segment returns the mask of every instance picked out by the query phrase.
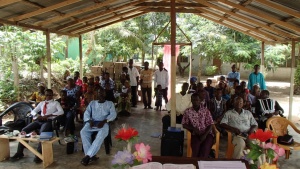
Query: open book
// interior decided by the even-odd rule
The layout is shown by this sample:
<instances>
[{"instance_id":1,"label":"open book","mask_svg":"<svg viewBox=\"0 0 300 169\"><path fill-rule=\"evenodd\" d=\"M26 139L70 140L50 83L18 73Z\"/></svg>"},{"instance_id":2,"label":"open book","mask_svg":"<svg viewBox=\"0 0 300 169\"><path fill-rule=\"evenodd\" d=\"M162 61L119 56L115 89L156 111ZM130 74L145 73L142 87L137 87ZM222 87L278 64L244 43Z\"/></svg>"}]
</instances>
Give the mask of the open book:
<instances>
[{"instance_id":1,"label":"open book","mask_svg":"<svg viewBox=\"0 0 300 169\"><path fill-rule=\"evenodd\" d=\"M132 169L196 169L196 167L192 164L162 164L158 162L148 162L150 163L143 164L136 166L132 167Z\"/></svg>"}]
</instances>

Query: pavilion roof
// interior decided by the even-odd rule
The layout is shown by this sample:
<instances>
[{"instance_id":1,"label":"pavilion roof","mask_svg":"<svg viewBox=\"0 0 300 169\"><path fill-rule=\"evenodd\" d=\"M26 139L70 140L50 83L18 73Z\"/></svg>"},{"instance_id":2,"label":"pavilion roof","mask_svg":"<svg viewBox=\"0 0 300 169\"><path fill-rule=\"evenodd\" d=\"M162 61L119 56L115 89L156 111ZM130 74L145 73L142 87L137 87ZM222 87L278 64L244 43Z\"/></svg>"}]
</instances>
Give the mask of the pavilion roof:
<instances>
[{"instance_id":1,"label":"pavilion roof","mask_svg":"<svg viewBox=\"0 0 300 169\"><path fill-rule=\"evenodd\" d=\"M151 12L170 12L170 1L162 0L0 0L0 23L19 26L30 29L35 29L43 31L47 31L63 35L76 36L119 22L133 18ZM258 40L273 43L283 43L293 40L300 41L300 4L299 0L214 0L210 1L204 0L176 0L176 11L183 13L193 13L200 16L243 33L253 37Z\"/></svg>"}]
</instances>

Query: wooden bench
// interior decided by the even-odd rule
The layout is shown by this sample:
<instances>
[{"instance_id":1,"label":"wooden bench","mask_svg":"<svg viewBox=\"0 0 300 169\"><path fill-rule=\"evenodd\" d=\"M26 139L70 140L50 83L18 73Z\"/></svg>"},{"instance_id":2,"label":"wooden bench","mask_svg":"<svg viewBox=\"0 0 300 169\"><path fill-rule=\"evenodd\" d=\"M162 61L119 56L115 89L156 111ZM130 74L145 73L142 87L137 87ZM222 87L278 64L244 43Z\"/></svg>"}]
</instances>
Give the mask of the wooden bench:
<instances>
[{"instance_id":1,"label":"wooden bench","mask_svg":"<svg viewBox=\"0 0 300 169\"><path fill-rule=\"evenodd\" d=\"M15 137L11 137L4 135L0 135L0 152L1 150L0 157L0 161L3 161L10 158L10 153L9 140L16 140L20 142L22 144L29 150L38 157L43 160L43 167L45 168L51 164L53 163L53 148L52 144L60 139L56 137L55 137L48 141L40 141L38 137L36 138L25 138ZM46 152L44 153L40 153L26 142L26 141L39 142L41 142L42 148L42 152Z\"/></svg>"}]
</instances>

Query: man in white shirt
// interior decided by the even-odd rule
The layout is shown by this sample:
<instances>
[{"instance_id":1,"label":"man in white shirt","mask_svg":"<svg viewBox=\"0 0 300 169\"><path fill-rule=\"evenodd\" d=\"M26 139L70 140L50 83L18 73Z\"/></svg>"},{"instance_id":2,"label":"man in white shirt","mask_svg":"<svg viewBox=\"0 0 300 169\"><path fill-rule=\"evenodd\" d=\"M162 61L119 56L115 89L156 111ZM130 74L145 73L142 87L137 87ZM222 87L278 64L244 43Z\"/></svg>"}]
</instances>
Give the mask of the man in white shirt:
<instances>
[{"instance_id":1,"label":"man in white shirt","mask_svg":"<svg viewBox=\"0 0 300 169\"><path fill-rule=\"evenodd\" d=\"M234 100L234 109L228 110L223 117L220 123L220 127L221 127L232 132L233 136L232 144L234 145L234 149L233 156L234 159L240 159L243 155L243 151L247 144L249 144L251 140L248 139L248 135L256 131L258 125L251 112L247 110L244 110L243 107L244 103L243 98L237 96Z\"/></svg>"},{"instance_id":2,"label":"man in white shirt","mask_svg":"<svg viewBox=\"0 0 300 169\"><path fill-rule=\"evenodd\" d=\"M163 94L163 97L165 101L165 103L168 103L167 93L168 93L169 77L168 72L165 68L164 70L164 65L161 61L159 64L159 70L156 70L154 74L155 78L154 79L154 86L156 87L157 85L161 85Z\"/></svg>"},{"instance_id":3,"label":"man in white shirt","mask_svg":"<svg viewBox=\"0 0 300 169\"><path fill-rule=\"evenodd\" d=\"M191 94L188 94L187 91L189 87L189 84L187 83L183 83L182 87L182 91L178 93L176 93L176 122L177 124L181 124L182 119L184 111L188 108L192 106L191 101ZM162 118L163 126L163 130L167 130L170 125L170 114L166 115ZM168 111L172 110L171 109L171 102L168 102L166 106Z\"/></svg>"},{"instance_id":4,"label":"man in white shirt","mask_svg":"<svg viewBox=\"0 0 300 169\"><path fill-rule=\"evenodd\" d=\"M140 76L138 71L137 68L133 67L133 59L130 59L129 62L128 73L130 78L131 94L132 98L131 99L132 103L132 107L136 107L137 103L137 92L138 88L137 88L139 80L139 76Z\"/></svg>"},{"instance_id":5,"label":"man in white shirt","mask_svg":"<svg viewBox=\"0 0 300 169\"><path fill-rule=\"evenodd\" d=\"M56 116L62 115L65 113L64 112L59 102L53 100L53 92L51 89L47 89L45 93L46 99L45 101L40 102L37 106L30 114L34 116L35 122L31 123L21 130L24 132L28 134L33 131L39 129L40 129L40 132L51 132L52 130L52 121L47 119L53 118L51 117ZM24 156L23 152L24 148L24 144L18 143L18 148L16 154L12 157L11 158L12 162L20 159ZM40 158L36 156L34 160L34 162L39 163L43 161ZM42 153L41 143L39 143L37 150L38 152ZM41 111L41 114L36 114Z\"/></svg>"}]
</instances>

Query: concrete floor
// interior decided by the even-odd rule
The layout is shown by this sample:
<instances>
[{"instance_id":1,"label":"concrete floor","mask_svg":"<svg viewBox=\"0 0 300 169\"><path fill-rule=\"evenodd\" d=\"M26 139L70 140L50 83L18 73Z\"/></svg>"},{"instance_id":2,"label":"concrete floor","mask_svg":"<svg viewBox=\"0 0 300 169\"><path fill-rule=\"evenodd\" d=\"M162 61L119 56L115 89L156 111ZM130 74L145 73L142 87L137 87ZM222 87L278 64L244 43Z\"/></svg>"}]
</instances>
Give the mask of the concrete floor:
<instances>
[{"instance_id":1,"label":"concrete floor","mask_svg":"<svg viewBox=\"0 0 300 169\"><path fill-rule=\"evenodd\" d=\"M160 139L151 137L151 135L156 133L160 133L161 129L161 119L166 112L157 112L154 110L144 110L140 103L139 108L134 108L131 117L121 117L116 121L112 123L112 135L115 135L114 130L121 126L121 125L125 123L135 128L139 131L139 138L138 142L142 142L151 145L151 151L153 155L160 155ZM119 142L113 138L113 146L110 155L106 155L105 152L104 147L101 148L98 154L100 158L97 162L93 163L89 166L85 167L80 164L80 160L83 158L84 154L80 151L70 155L66 155L66 145L60 145L57 143L54 144L54 163L47 168L51 169L88 168L93 169L91 168L107 169L111 168L111 161L114 154L119 150L121 150L127 145L123 142ZM13 163L9 161L5 161L0 163L0 169L32 168L30 169L42 168L42 164L35 164L33 161L34 155L27 150L24 150L25 157L17 162ZM300 164L299 162L300 152L295 150L288 160L287 160L282 157L279 160L279 164L280 168L287 169L300 169ZM227 137L222 137L220 144L220 158L224 158L226 149L227 141ZM13 141L10 143L11 149L11 156L15 153L17 145L17 141ZM81 150L82 145L80 141L78 146ZM80 124L77 124L77 129L79 130L81 126ZM300 137L297 137L296 140L300 141ZM186 153L186 149L184 149L184 156ZM36 145L33 142L32 145Z\"/></svg>"},{"instance_id":2,"label":"concrete floor","mask_svg":"<svg viewBox=\"0 0 300 169\"><path fill-rule=\"evenodd\" d=\"M151 137L152 134L160 133L162 126L161 119L167 112L157 112L154 110L144 110L141 102L140 101L138 107L132 109L132 115L129 117L121 117L116 121L111 124L112 130L112 136L116 135L115 134L114 130L118 129L122 124L126 123L135 128L139 131L139 138L138 142L142 142L151 146L151 151L153 155L160 156L160 139ZM82 144L80 140L78 147L79 147L80 151L70 155L66 155L66 146L57 144L56 142L53 146L54 150L54 163L47 168L52 169L68 169L87 168L91 169L95 168L100 169L107 169L111 168L111 161L114 155L118 150L121 150L127 145L123 142L118 142L116 139L112 138L113 142L113 146L110 155L106 155L104 147L101 148L97 155L101 158L98 161L93 163L90 165L85 167L80 164L80 160L85 156L81 151ZM33 161L34 155L26 149L24 152L25 157L17 162L13 163L9 161L0 162L0 169L10 169L27 168L33 169L42 168L42 164L35 164ZM299 158L300 160L300 151L293 151L290 159L286 160L284 157L280 157L278 164L279 167L283 169L299 169L300 167ZM220 143L220 153L219 158L224 158L225 156L227 141L227 137L222 137ZM16 152L17 144L19 142L13 141L10 142L11 152L11 157ZM290 128L290 134L294 135L294 139L299 142L300 140L300 134L296 135L294 131ZM286 98L288 93L284 92L285 93L278 93L278 98ZM275 85L273 92L271 87L268 86L271 94L278 92L278 87L277 89ZM82 126L81 124L76 123L78 133ZM285 106L284 100L285 102L289 99L284 99L283 106L281 101L280 103L284 108ZM300 97L295 95L295 99L298 101ZM298 109L300 101L299 103L294 104ZM296 123L297 127L300 128L299 123ZM186 155L186 148L184 149L184 155ZM36 143L30 143L34 146L36 146ZM296 115L294 119L299 119ZM180 86L181 80L178 85ZM185 142L185 147L186 147L186 140ZM273 83L276 85L277 83Z\"/></svg>"}]
</instances>

